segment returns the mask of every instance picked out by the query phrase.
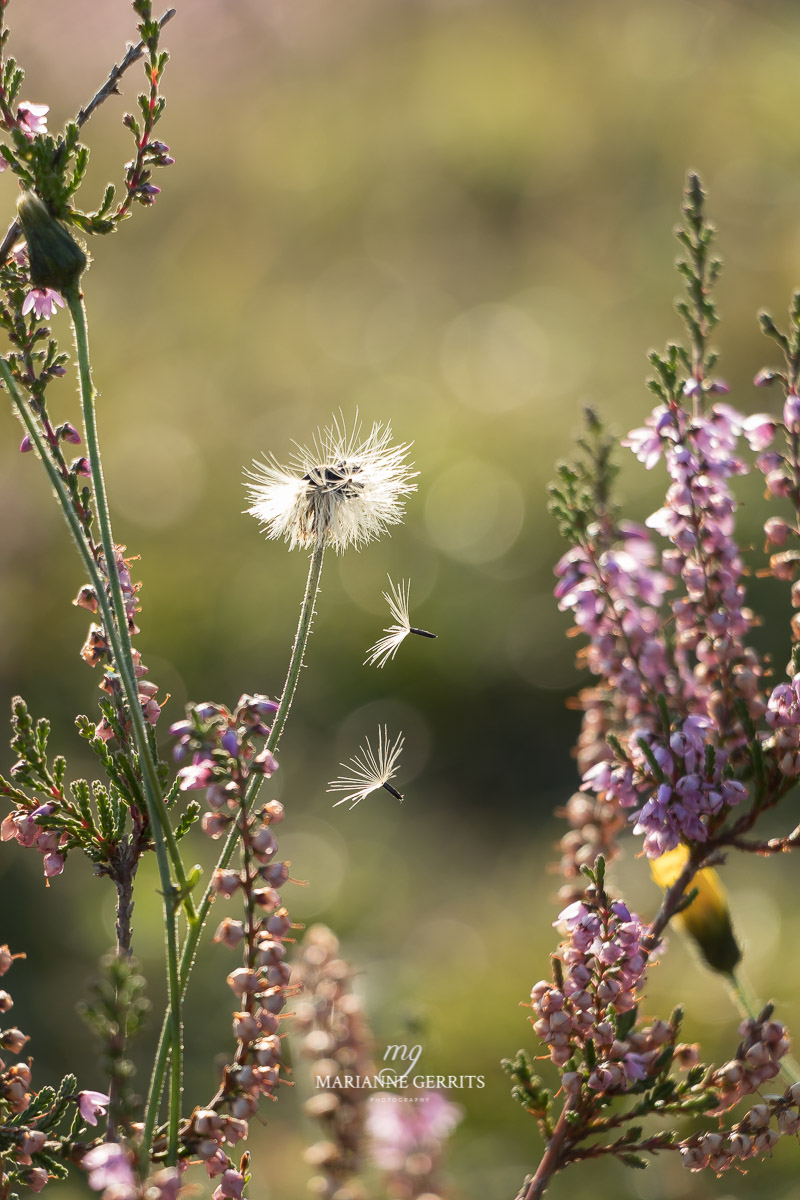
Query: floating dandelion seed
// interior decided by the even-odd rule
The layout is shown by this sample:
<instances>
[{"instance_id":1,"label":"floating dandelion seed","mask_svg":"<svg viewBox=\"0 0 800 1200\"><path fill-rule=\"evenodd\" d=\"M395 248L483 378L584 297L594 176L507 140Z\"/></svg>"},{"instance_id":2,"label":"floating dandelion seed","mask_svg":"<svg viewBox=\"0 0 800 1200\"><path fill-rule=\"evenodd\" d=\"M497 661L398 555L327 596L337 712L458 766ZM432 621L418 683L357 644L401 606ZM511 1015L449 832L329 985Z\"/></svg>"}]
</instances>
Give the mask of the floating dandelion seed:
<instances>
[{"instance_id":1,"label":"floating dandelion seed","mask_svg":"<svg viewBox=\"0 0 800 1200\"><path fill-rule=\"evenodd\" d=\"M381 536L389 526L402 521L404 508L402 498L415 490L414 473L406 460L410 445L391 445L391 426L374 423L368 435L362 439L360 421L348 435L344 423L334 418L332 425L319 432L310 447L298 446L288 466L283 466L272 456L257 462L247 471L250 506L247 511L261 522L269 538L288 540L290 548L331 546L341 553L348 545L360 546Z\"/></svg>"},{"instance_id":2,"label":"floating dandelion seed","mask_svg":"<svg viewBox=\"0 0 800 1200\"><path fill-rule=\"evenodd\" d=\"M326 790L333 792L341 791L348 793L335 803L334 807L349 801L351 809L373 792L382 788L402 802L404 796L388 782L395 776L398 762L405 739L401 733L390 747L387 729L384 725L378 732L378 742L377 755L373 750L368 739L360 749L360 753L352 757L349 762L339 764L349 773L331 782Z\"/></svg>"},{"instance_id":3,"label":"floating dandelion seed","mask_svg":"<svg viewBox=\"0 0 800 1200\"><path fill-rule=\"evenodd\" d=\"M382 668L389 659L394 657L402 641L410 634L433 639L438 635L410 625L409 610L410 580L401 581L399 585L395 585L389 576L390 591L383 594L395 623L384 629L385 636L381 638L368 650L364 665L376 665Z\"/></svg>"}]
</instances>

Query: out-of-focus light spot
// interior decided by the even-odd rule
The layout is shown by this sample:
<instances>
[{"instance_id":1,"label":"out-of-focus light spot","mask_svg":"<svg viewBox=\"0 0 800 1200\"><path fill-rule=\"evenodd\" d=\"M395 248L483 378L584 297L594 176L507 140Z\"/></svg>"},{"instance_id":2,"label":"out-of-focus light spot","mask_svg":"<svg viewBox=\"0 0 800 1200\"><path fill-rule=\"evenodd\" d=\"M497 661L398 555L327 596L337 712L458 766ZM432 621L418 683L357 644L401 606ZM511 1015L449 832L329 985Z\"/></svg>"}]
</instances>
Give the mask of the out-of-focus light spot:
<instances>
[{"instance_id":1,"label":"out-of-focus light spot","mask_svg":"<svg viewBox=\"0 0 800 1200\"><path fill-rule=\"evenodd\" d=\"M332 825L306 817L303 832L281 832L279 838L279 850L281 858L291 863L291 877L309 882L309 887L291 887L291 896L287 885L286 897L293 915L303 920L315 917L330 907L337 899L348 871L349 857L346 842Z\"/></svg>"},{"instance_id":2,"label":"out-of-focus light spot","mask_svg":"<svg viewBox=\"0 0 800 1200\"><path fill-rule=\"evenodd\" d=\"M771 895L759 889L742 890L735 891L733 901L733 915L735 927L746 949L745 960L748 967L754 969L759 966L765 968L773 954L781 936L781 912Z\"/></svg>"},{"instance_id":3,"label":"out-of-focus light spot","mask_svg":"<svg viewBox=\"0 0 800 1200\"><path fill-rule=\"evenodd\" d=\"M509 305L485 304L464 313L451 322L444 335L441 352L441 370L446 383L465 405L483 411L509 411L529 403L541 392L548 372L549 354L546 339L539 325L520 309Z\"/></svg>"},{"instance_id":4,"label":"out-of-focus light spot","mask_svg":"<svg viewBox=\"0 0 800 1200\"><path fill-rule=\"evenodd\" d=\"M451 918L439 918L429 921L423 928L415 929L413 937L416 952L436 965L447 964L447 970L461 971L473 978L479 977L488 965L486 941L477 928Z\"/></svg>"},{"instance_id":5,"label":"out-of-focus light spot","mask_svg":"<svg viewBox=\"0 0 800 1200\"><path fill-rule=\"evenodd\" d=\"M170 758L174 740L169 734L169 725L183 717L188 699L188 691L185 681L174 664L166 659L147 653L144 659L144 664L148 669L147 681L157 685L159 689L156 699L163 706L168 695L169 700L156 728L156 734L163 747L165 757Z\"/></svg>"},{"instance_id":6,"label":"out-of-focus light spot","mask_svg":"<svg viewBox=\"0 0 800 1200\"><path fill-rule=\"evenodd\" d=\"M425 520L429 536L440 549L456 560L476 565L496 560L511 547L519 534L524 520L525 508L522 490L516 480L495 464L471 457L442 473L429 489L425 511Z\"/></svg>"},{"instance_id":7,"label":"out-of-focus light spot","mask_svg":"<svg viewBox=\"0 0 800 1200\"><path fill-rule=\"evenodd\" d=\"M549 593L532 597L531 601L523 606L507 628L505 642L506 656L510 666L524 679L537 688L558 690L574 688L579 680L574 664L574 644L570 645L565 636L568 621L557 611L556 602Z\"/></svg>"},{"instance_id":8,"label":"out-of-focus light spot","mask_svg":"<svg viewBox=\"0 0 800 1200\"><path fill-rule=\"evenodd\" d=\"M113 510L132 523L154 529L166 529L187 517L202 494L204 485L204 472L196 445L183 431L172 426L155 424L148 426L147 431L126 431L124 440L115 440L106 450L107 474L113 481L109 498Z\"/></svg>"},{"instance_id":9,"label":"out-of-focus light spot","mask_svg":"<svg viewBox=\"0 0 800 1200\"><path fill-rule=\"evenodd\" d=\"M310 333L321 350L333 360L343 363L377 365L388 360L400 351L412 332L415 319L415 306L409 290L366 258L338 262L321 274L309 290L307 302L307 322Z\"/></svg>"},{"instance_id":10,"label":"out-of-focus light spot","mask_svg":"<svg viewBox=\"0 0 800 1200\"><path fill-rule=\"evenodd\" d=\"M376 638L382 626L391 620L387 603L382 593L389 590L389 575L396 584L402 579L411 579L411 612L424 603L433 590L439 574L439 556L423 545L415 544L403 556L397 553L385 554L342 556L337 564L340 583L347 595L360 609L375 616L377 621L363 627L367 636L374 627Z\"/></svg>"}]
</instances>

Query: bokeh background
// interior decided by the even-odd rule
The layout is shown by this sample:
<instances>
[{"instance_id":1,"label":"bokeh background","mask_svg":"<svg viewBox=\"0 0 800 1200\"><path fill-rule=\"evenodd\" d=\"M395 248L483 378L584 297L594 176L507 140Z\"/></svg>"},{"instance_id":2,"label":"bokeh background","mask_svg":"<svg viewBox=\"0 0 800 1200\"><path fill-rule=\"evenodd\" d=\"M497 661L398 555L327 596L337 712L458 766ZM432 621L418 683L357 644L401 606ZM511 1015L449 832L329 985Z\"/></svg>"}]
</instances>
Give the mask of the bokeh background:
<instances>
[{"instance_id":1,"label":"bokeh background","mask_svg":"<svg viewBox=\"0 0 800 1200\"><path fill-rule=\"evenodd\" d=\"M308 662L272 788L288 805L281 846L309 886L289 898L298 919L329 921L356 963L379 1043L421 1040L426 1071L487 1075L487 1088L458 1095L466 1113L449 1155L454 1198L510 1198L541 1152L533 1124L510 1099L498 1058L536 1044L519 1003L547 968L557 879L546 872L560 828L552 812L577 783L569 752L578 724L564 703L581 683L551 595L551 567L561 548L546 509L546 483L592 402L620 433L641 422L647 409L645 350L676 335L673 227L687 167L704 174L726 264L720 288L722 368L744 410L775 402L751 388L753 373L773 356L754 323L760 305L780 313L800 275L800 11L795 3L491 0L192 0L169 27L168 112L161 128L178 162L160 177L163 195L112 238L96 241L86 286L116 536L142 558L142 650L176 720L188 698L234 701L242 690L279 691L304 583L305 558L265 541L243 509L242 467L266 450L281 456L336 412L392 422L399 440L413 440L420 487L393 538L328 563ZM90 770L72 723L75 712L94 712L97 680L78 657L87 621L70 603L82 574L35 459L18 455L19 428L7 412L0 444L0 656L3 701L22 691L35 713L50 715L74 776ZM46 891L37 855L9 845L0 854L0 939L29 954L9 980L19 1023L32 1035L38 1083L79 1062L82 1086L99 1087L93 1046L74 1009L113 932L113 896L78 859ZM55 128L95 91L133 31L127 4L41 0L10 6L14 50L28 70L24 96L50 105ZM800 1028L796 865L747 860L726 871L751 985ZM668 1155L647 1172L578 1167L553 1183L552 1196L699 1197L800 1196L798 1149L785 1143L766 1167L720 1179L690 1176ZM647 1004L654 1015L687 1003L687 1036L719 1058L734 1050L736 1016L721 986L674 937L662 966L651 972ZM205 948L190 992L188 1102L203 1101L228 1048L231 952ZM406 733L401 806L382 793L350 812L333 808L324 786L364 737L383 722ZM256 1197L288 1199L306 1194L300 1086L255 1125ZM411 578L415 619L440 634L436 643L412 639L382 673L360 664L385 622L385 574ZM138 88L137 70L86 129L93 157L84 195L89 208L131 152L120 119ZM156 879L143 874L134 930L156 1012L163 1003ZM765 616L758 643L786 661L787 602L778 584L752 577L753 600ZM619 486L636 518L657 507L662 478L626 461ZM652 912L658 896L631 842L614 880L642 912ZM760 486L742 482L741 538L755 572L762 559ZM53 387L56 417L76 419L76 398L69 378ZM0 177L0 213L13 214L15 182ZM196 857L208 865L212 851L198 834Z\"/></svg>"}]
</instances>

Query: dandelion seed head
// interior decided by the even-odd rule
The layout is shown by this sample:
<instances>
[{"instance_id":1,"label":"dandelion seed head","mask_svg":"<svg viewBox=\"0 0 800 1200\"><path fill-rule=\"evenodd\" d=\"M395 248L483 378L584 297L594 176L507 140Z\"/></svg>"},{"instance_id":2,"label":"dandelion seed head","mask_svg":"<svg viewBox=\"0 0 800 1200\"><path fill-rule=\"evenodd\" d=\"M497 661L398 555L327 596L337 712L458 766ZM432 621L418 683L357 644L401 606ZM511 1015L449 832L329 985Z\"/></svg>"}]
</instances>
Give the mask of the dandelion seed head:
<instances>
[{"instance_id":1,"label":"dandelion seed head","mask_svg":"<svg viewBox=\"0 0 800 1200\"><path fill-rule=\"evenodd\" d=\"M404 498L416 489L415 475L407 461L409 444L391 445L391 426L374 423L365 438L358 420L349 434L343 421L335 418L331 425L318 433L309 447L299 445L288 466L280 464L273 455L256 461L246 473L248 483L249 513L259 519L269 538L286 540L292 548L316 548L326 544L341 552L350 545L359 547L377 538L404 518Z\"/></svg>"},{"instance_id":2,"label":"dandelion seed head","mask_svg":"<svg viewBox=\"0 0 800 1200\"><path fill-rule=\"evenodd\" d=\"M402 801L400 793L390 786L390 781L396 774L404 743L402 732L391 745L387 729L385 725L378 733L377 752L367 739L357 754L346 763L340 763L346 774L328 784L327 790L331 792L345 792L342 798L334 803L334 807L349 801L351 809L374 791L385 788Z\"/></svg>"}]
</instances>

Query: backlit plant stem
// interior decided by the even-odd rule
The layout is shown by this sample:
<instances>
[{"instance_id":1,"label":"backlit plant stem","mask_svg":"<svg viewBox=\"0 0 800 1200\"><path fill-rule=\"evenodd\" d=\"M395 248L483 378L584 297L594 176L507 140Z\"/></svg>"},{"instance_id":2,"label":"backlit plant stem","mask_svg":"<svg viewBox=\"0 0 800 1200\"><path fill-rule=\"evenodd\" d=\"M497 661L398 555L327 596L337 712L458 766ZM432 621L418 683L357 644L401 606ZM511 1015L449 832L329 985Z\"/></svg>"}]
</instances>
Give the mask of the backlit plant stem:
<instances>
[{"instance_id":1,"label":"backlit plant stem","mask_svg":"<svg viewBox=\"0 0 800 1200\"><path fill-rule=\"evenodd\" d=\"M304 596L284 687L266 746L271 753L277 748L295 693L313 623L324 557L324 544L319 544L312 553ZM145 1165L149 1159L169 1055L169 1042L168 1031L172 1012L170 1003L164 1018L149 1088L140 1161ZM213 900L213 892L210 880L195 915L189 924L181 955L180 970L181 999L185 992L193 965L199 940ZM230 861L240 836L240 830L233 824L212 873L225 868ZM251 775L242 812L249 813L257 797L262 781L261 775Z\"/></svg>"},{"instance_id":2,"label":"backlit plant stem","mask_svg":"<svg viewBox=\"0 0 800 1200\"><path fill-rule=\"evenodd\" d=\"M5 359L0 356L0 375L43 463L95 590L108 634L132 712L138 710L143 722L135 684L131 698L120 641L104 582L62 479L52 460L28 405L19 391ZM177 1043L178 1051L175 1061L178 1069L172 1072L171 1109L177 1104L174 1115L170 1112L170 1126L175 1128L174 1143L177 1148L177 1132L180 1110L181 1021L180 1012L181 992L179 978L175 896L165 846L159 832L158 812L149 812L154 834L155 848L163 894L168 967L167 978L169 996L178 1002L173 1006L171 1001L168 1019L165 1023L165 1040L167 1049Z\"/></svg>"},{"instance_id":3,"label":"backlit plant stem","mask_svg":"<svg viewBox=\"0 0 800 1200\"><path fill-rule=\"evenodd\" d=\"M83 420L97 514L121 650L118 667L126 685L126 693L142 765L149 810L151 805L158 818L154 823L153 813L149 814L155 830L159 825L166 841L188 920L194 917L194 906L188 891L188 882L180 853L164 802L151 744L138 693L126 610L117 568L116 547L112 532L97 430L94 386L92 382L85 307L78 288L67 291L66 297L73 323L78 363Z\"/></svg>"},{"instance_id":4,"label":"backlit plant stem","mask_svg":"<svg viewBox=\"0 0 800 1200\"><path fill-rule=\"evenodd\" d=\"M78 364L82 413L97 514L114 612L119 650L115 652L115 659L125 690L142 768L149 819L152 826L162 892L165 922L171 1063L168 1158L170 1166L177 1161L178 1132L181 1110L183 1060L180 975L178 960L177 910L182 901L190 921L195 914L181 857L165 805L137 686L126 610L117 568L117 551L112 532L97 430L94 386L92 381L86 315L82 295L76 285L67 291L66 297L73 323ZM173 887L170 860L177 880L177 889Z\"/></svg>"}]
</instances>

